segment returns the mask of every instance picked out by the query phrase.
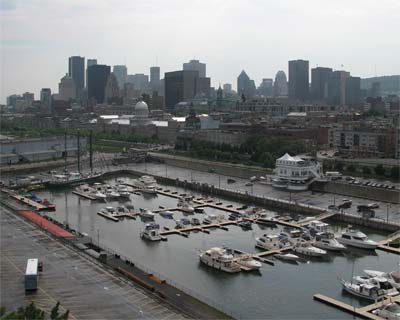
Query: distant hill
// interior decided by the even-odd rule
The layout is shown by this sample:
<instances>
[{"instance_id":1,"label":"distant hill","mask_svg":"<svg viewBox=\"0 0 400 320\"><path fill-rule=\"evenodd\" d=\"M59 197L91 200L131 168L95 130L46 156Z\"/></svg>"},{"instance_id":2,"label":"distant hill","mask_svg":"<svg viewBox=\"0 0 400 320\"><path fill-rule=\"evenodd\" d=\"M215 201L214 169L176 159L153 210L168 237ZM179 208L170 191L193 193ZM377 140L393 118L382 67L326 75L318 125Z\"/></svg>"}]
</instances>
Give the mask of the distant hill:
<instances>
[{"instance_id":1,"label":"distant hill","mask_svg":"<svg viewBox=\"0 0 400 320\"><path fill-rule=\"evenodd\" d=\"M400 75L393 75L389 76L373 77L369 78L361 79L361 89L363 89L367 90L371 88L373 82L379 82L381 87L381 91L383 95L394 94L400 95Z\"/></svg>"}]
</instances>

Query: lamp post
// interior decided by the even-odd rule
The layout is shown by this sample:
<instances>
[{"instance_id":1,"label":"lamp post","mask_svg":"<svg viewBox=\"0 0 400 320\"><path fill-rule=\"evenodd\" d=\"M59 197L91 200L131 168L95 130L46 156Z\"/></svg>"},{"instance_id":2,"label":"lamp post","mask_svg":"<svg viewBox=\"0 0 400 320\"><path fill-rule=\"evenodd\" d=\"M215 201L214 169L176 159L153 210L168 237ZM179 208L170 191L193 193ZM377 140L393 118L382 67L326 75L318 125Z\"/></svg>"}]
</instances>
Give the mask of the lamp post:
<instances>
[{"instance_id":1,"label":"lamp post","mask_svg":"<svg viewBox=\"0 0 400 320\"><path fill-rule=\"evenodd\" d=\"M97 229L97 240L98 246L100 249L100 244L99 239L100 235L100 231L101 230Z\"/></svg>"}]
</instances>

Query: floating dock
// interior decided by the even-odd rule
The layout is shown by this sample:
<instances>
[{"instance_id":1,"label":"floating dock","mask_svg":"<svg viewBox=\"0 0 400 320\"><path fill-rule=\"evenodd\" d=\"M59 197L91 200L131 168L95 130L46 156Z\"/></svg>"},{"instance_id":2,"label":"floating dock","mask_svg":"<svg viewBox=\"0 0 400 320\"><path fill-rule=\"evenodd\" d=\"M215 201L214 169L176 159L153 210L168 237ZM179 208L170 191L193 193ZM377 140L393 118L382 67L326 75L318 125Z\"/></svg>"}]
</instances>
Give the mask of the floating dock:
<instances>
[{"instance_id":1,"label":"floating dock","mask_svg":"<svg viewBox=\"0 0 400 320\"><path fill-rule=\"evenodd\" d=\"M398 295L394 297L387 298L379 302L371 304L367 306L359 308L352 306L332 298L326 296L321 294L316 294L312 297L316 300L337 308L357 316L366 319L381 320L382 318L373 314L371 311L386 305L392 302L400 301L400 296Z\"/></svg>"},{"instance_id":2,"label":"floating dock","mask_svg":"<svg viewBox=\"0 0 400 320\"><path fill-rule=\"evenodd\" d=\"M32 200L23 196L10 194L10 196L19 201L39 211L48 209L48 207Z\"/></svg>"},{"instance_id":3,"label":"floating dock","mask_svg":"<svg viewBox=\"0 0 400 320\"><path fill-rule=\"evenodd\" d=\"M91 196L84 193L79 192L74 190L73 192L72 190L72 193L84 198L91 200L96 200L96 198Z\"/></svg>"}]
</instances>

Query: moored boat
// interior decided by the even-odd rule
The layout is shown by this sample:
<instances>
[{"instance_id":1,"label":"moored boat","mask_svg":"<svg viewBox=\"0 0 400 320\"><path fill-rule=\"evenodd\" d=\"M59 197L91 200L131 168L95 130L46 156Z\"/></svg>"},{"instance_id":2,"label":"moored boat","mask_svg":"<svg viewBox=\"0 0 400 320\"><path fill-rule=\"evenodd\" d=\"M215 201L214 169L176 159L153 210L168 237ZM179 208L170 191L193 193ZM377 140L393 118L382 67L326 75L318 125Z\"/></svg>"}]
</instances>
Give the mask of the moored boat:
<instances>
[{"instance_id":1,"label":"moored boat","mask_svg":"<svg viewBox=\"0 0 400 320\"><path fill-rule=\"evenodd\" d=\"M241 271L241 267L235 260L233 255L227 253L225 249L217 247L215 247L205 251L199 251L198 255L201 262L211 267L225 272L232 273L236 273Z\"/></svg>"},{"instance_id":2,"label":"moored boat","mask_svg":"<svg viewBox=\"0 0 400 320\"><path fill-rule=\"evenodd\" d=\"M382 300L385 296L384 290L380 289L373 285L369 284L358 284L342 280L341 281L344 290L349 293L356 296L369 300L375 301L380 300Z\"/></svg>"},{"instance_id":3,"label":"moored boat","mask_svg":"<svg viewBox=\"0 0 400 320\"><path fill-rule=\"evenodd\" d=\"M163 238L160 234L160 226L157 224L153 222L145 225L144 229L142 230L140 234L141 238L143 238L152 241L158 241L163 239Z\"/></svg>"},{"instance_id":4,"label":"moored boat","mask_svg":"<svg viewBox=\"0 0 400 320\"><path fill-rule=\"evenodd\" d=\"M359 231L355 230L350 226L342 234L337 240L342 244L359 248L366 249L376 249L378 245L378 243L372 240L368 239L368 237L363 233Z\"/></svg>"}]
</instances>

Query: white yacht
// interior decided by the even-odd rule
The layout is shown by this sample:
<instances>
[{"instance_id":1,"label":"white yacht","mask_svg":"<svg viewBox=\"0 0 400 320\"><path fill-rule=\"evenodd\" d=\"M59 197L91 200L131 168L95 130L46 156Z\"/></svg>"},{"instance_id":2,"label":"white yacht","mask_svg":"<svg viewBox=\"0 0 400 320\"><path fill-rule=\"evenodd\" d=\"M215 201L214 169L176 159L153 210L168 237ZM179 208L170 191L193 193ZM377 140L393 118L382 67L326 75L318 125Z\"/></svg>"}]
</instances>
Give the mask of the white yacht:
<instances>
[{"instance_id":1,"label":"white yacht","mask_svg":"<svg viewBox=\"0 0 400 320\"><path fill-rule=\"evenodd\" d=\"M261 236L256 238L256 246L267 250L278 250L285 246L284 245L284 244L279 236L280 235L272 235L264 234Z\"/></svg>"},{"instance_id":2,"label":"white yacht","mask_svg":"<svg viewBox=\"0 0 400 320\"><path fill-rule=\"evenodd\" d=\"M151 241L159 241L163 239L163 238L160 234L160 227L158 224L154 223L147 223L144 228L141 232L140 235L141 237Z\"/></svg>"},{"instance_id":3,"label":"white yacht","mask_svg":"<svg viewBox=\"0 0 400 320\"><path fill-rule=\"evenodd\" d=\"M105 185L103 191L104 189L104 193L108 199L116 199L120 197L120 194L116 191L114 189L111 185Z\"/></svg>"},{"instance_id":4,"label":"white yacht","mask_svg":"<svg viewBox=\"0 0 400 320\"><path fill-rule=\"evenodd\" d=\"M363 233L359 231L352 229L350 225L346 230L346 231L342 233L341 237L338 238L338 241L342 244L351 246L364 249L376 249L378 245L378 243L372 240L368 239L368 237Z\"/></svg>"},{"instance_id":5,"label":"white yacht","mask_svg":"<svg viewBox=\"0 0 400 320\"><path fill-rule=\"evenodd\" d=\"M176 228L179 229L184 228L186 226L190 225L190 220L187 218L182 218L178 220L176 220Z\"/></svg>"},{"instance_id":6,"label":"white yacht","mask_svg":"<svg viewBox=\"0 0 400 320\"><path fill-rule=\"evenodd\" d=\"M155 215L152 211L148 209L144 209L140 208L140 210L139 215L144 218L149 219L154 219Z\"/></svg>"},{"instance_id":7,"label":"white yacht","mask_svg":"<svg viewBox=\"0 0 400 320\"><path fill-rule=\"evenodd\" d=\"M282 260L289 261L296 261L300 259L300 257L296 255L289 253L284 253L286 254L279 253L281 254L275 254L274 257L275 257Z\"/></svg>"},{"instance_id":8,"label":"white yacht","mask_svg":"<svg viewBox=\"0 0 400 320\"><path fill-rule=\"evenodd\" d=\"M93 188L86 184L82 185L80 185L75 188L75 192L76 191L79 193L85 194L91 197L93 197L97 200L104 200L106 199L106 195L100 191L95 188Z\"/></svg>"},{"instance_id":9,"label":"white yacht","mask_svg":"<svg viewBox=\"0 0 400 320\"><path fill-rule=\"evenodd\" d=\"M306 256L315 257L321 257L326 255L327 253L326 251L318 248L314 246L307 242L300 242L296 244L293 250L295 252Z\"/></svg>"},{"instance_id":10,"label":"white yacht","mask_svg":"<svg viewBox=\"0 0 400 320\"><path fill-rule=\"evenodd\" d=\"M339 251L345 250L347 248L343 245L336 239L334 234L330 232L322 232L317 234L315 238L314 246L324 250Z\"/></svg>"},{"instance_id":11,"label":"white yacht","mask_svg":"<svg viewBox=\"0 0 400 320\"><path fill-rule=\"evenodd\" d=\"M384 272L373 270L363 270L364 273L370 277L376 277L383 278L387 279L390 283L392 285L397 289L400 291L400 271Z\"/></svg>"},{"instance_id":12,"label":"white yacht","mask_svg":"<svg viewBox=\"0 0 400 320\"><path fill-rule=\"evenodd\" d=\"M180 210L186 213L194 213L194 207L190 205L190 203L185 200L181 199L180 199L178 203L178 206Z\"/></svg>"},{"instance_id":13,"label":"white yacht","mask_svg":"<svg viewBox=\"0 0 400 320\"><path fill-rule=\"evenodd\" d=\"M252 255L245 254L245 255L238 256L236 259L236 262L241 266L242 266L251 270L259 270L262 266L261 262L258 261L253 258Z\"/></svg>"},{"instance_id":14,"label":"white yacht","mask_svg":"<svg viewBox=\"0 0 400 320\"><path fill-rule=\"evenodd\" d=\"M316 234L319 233L324 233L329 231L329 227L330 225L321 221L317 220L312 220L307 226L307 227L310 231L311 232Z\"/></svg>"},{"instance_id":15,"label":"white yacht","mask_svg":"<svg viewBox=\"0 0 400 320\"><path fill-rule=\"evenodd\" d=\"M207 265L216 269L230 273L236 273L241 271L240 265L236 262L233 255L226 253L226 249L215 247L205 251L199 251L199 255L200 261Z\"/></svg>"},{"instance_id":16,"label":"white yacht","mask_svg":"<svg viewBox=\"0 0 400 320\"><path fill-rule=\"evenodd\" d=\"M124 184L120 184L116 186L116 190L120 195L120 197L127 198L129 198L131 194L128 189L127 186L123 185Z\"/></svg>"},{"instance_id":17,"label":"white yacht","mask_svg":"<svg viewBox=\"0 0 400 320\"><path fill-rule=\"evenodd\" d=\"M157 191L155 187L151 185L147 185L145 186L140 188L139 191L143 193L155 195L157 194Z\"/></svg>"},{"instance_id":18,"label":"white yacht","mask_svg":"<svg viewBox=\"0 0 400 320\"><path fill-rule=\"evenodd\" d=\"M394 296L400 294L397 290L386 278L378 277L358 276L354 276L352 281L358 284L370 284L375 286L380 289L384 290L385 294L389 296Z\"/></svg>"},{"instance_id":19,"label":"white yacht","mask_svg":"<svg viewBox=\"0 0 400 320\"><path fill-rule=\"evenodd\" d=\"M157 182L153 176L144 175L142 176L137 180L140 182L145 184L146 185L153 185L157 183Z\"/></svg>"},{"instance_id":20,"label":"white yacht","mask_svg":"<svg viewBox=\"0 0 400 320\"><path fill-rule=\"evenodd\" d=\"M393 320L399 320L400 318L400 304L399 300L394 302L390 303L383 306L377 309L372 311L373 314L384 319Z\"/></svg>"},{"instance_id":21,"label":"white yacht","mask_svg":"<svg viewBox=\"0 0 400 320\"><path fill-rule=\"evenodd\" d=\"M383 299L385 296L384 290L380 289L373 285L369 284L358 284L342 280L341 279L342 285L344 290L356 296L366 299L374 301Z\"/></svg>"},{"instance_id":22,"label":"white yacht","mask_svg":"<svg viewBox=\"0 0 400 320\"><path fill-rule=\"evenodd\" d=\"M113 207L111 206L107 206L107 207L100 209L99 212L100 212L107 215L113 215L117 214L117 210Z\"/></svg>"},{"instance_id":23,"label":"white yacht","mask_svg":"<svg viewBox=\"0 0 400 320\"><path fill-rule=\"evenodd\" d=\"M174 214L172 211L168 210L163 210L159 212L160 215L166 218L173 218L173 214Z\"/></svg>"},{"instance_id":24,"label":"white yacht","mask_svg":"<svg viewBox=\"0 0 400 320\"><path fill-rule=\"evenodd\" d=\"M291 156L287 153L277 160L275 165L276 169L274 171L276 176L272 180L272 186L276 188L286 189L293 191L304 191L308 189L308 185L313 179L321 177L322 172L320 163L317 161L308 157Z\"/></svg>"}]
</instances>

